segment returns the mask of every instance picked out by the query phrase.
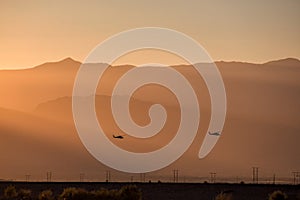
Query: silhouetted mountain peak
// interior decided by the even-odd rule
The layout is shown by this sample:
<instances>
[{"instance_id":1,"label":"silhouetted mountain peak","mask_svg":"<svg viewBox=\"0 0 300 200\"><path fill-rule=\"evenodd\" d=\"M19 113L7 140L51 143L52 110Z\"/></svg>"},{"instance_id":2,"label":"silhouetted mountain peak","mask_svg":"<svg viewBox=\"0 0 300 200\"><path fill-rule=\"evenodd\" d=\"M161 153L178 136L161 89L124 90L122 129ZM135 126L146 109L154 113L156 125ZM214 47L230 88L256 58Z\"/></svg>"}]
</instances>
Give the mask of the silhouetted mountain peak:
<instances>
[{"instance_id":1,"label":"silhouetted mountain peak","mask_svg":"<svg viewBox=\"0 0 300 200\"><path fill-rule=\"evenodd\" d=\"M43 64L37 66L32 69L46 70L60 69L71 69L75 67L75 68L80 66L81 64L81 62L75 60L70 57L68 57L64 59L59 61L53 62L47 62Z\"/></svg>"},{"instance_id":2,"label":"silhouetted mountain peak","mask_svg":"<svg viewBox=\"0 0 300 200\"><path fill-rule=\"evenodd\" d=\"M75 60L70 57L68 57L60 61L57 62L59 63L80 63L80 62Z\"/></svg>"}]
</instances>

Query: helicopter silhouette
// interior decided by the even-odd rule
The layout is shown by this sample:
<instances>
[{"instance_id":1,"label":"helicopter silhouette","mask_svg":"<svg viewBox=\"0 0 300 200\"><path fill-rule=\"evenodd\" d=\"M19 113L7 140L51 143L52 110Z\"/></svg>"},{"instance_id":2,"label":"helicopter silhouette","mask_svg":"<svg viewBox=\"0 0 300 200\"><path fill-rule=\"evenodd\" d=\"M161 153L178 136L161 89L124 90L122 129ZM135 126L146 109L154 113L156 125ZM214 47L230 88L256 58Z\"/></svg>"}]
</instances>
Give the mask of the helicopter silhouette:
<instances>
[{"instance_id":1,"label":"helicopter silhouette","mask_svg":"<svg viewBox=\"0 0 300 200\"><path fill-rule=\"evenodd\" d=\"M220 132L212 132L212 134L209 130L208 134L209 132L209 135L218 136L220 136Z\"/></svg>"},{"instance_id":2,"label":"helicopter silhouette","mask_svg":"<svg viewBox=\"0 0 300 200\"><path fill-rule=\"evenodd\" d=\"M120 139L124 139L124 136L122 135L114 135L113 133L113 138Z\"/></svg>"}]
</instances>

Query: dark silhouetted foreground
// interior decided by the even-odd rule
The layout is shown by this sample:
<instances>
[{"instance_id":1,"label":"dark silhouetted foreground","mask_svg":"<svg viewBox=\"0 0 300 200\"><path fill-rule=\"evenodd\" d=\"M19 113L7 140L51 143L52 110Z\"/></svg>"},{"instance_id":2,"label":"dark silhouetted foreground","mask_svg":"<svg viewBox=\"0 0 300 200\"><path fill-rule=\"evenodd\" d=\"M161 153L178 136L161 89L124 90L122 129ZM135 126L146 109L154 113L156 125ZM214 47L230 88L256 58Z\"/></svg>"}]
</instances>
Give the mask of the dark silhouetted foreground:
<instances>
[{"instance_id":1,"label":"dark silhouetted foreground","mask_svg":"<svg viewBox=\"0 0 300 200\"><path fill-rule=\"evenodd\" d=\"M138 199L148 200L169 199L210 200L214 199L219 200L230 200L234 199L243 200L286 200L300 200L300 185L294 185L248 184L227 184L180 183L115 183L93 182L0 182L0 191L1 199L12 199L10 200L21 199L33 200L37 199L42 200L56 199L75 200L94 200L103 199L140 200Z\"/></svg>"}]
</instances>

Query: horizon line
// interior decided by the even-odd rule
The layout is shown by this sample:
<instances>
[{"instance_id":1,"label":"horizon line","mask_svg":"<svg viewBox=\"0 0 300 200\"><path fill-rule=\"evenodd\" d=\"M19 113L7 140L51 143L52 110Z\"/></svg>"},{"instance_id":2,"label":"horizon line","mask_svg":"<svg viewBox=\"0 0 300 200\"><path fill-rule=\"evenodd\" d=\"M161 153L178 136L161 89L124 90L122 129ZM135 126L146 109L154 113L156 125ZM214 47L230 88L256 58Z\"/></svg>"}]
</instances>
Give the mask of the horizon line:
<instances>
[{"instance_id":1,"label":"horizon line","mask_svg":"<svg viewBox=\"0 0 300 200\"><path fill-rule=\"evenodd\" d=\"M215 60L212 62L199 62L192 64L181 63L173 64L168 65L171 66L188 65L192 65L201 63L205 64L216 63L223 63L221 62L228 63L239 63L250 64L261 65L273 62L276 62L286 60L295 60L300 62L300 58L292 57L282 57L284 58L279 58L266 61L262 62L253 62L238 60ZM58 63L68 60L70 60L74 62L79 62L77 63L83 64L83 61L80 61L71 57L64 57L64 58L54 61L46 61L40 64L34 65L35 66L15 67L0 67L0 71L9 71L30 69L34 69L35 68L45 64ZM123 66L127 65L132 66L137 66L136 64L130 63L126 63L122 64L112 65L113 66ZM85 63L88 64L106 64L108 63L100 62L93 62L89 63Z\"/></svg>"}]
</instances>

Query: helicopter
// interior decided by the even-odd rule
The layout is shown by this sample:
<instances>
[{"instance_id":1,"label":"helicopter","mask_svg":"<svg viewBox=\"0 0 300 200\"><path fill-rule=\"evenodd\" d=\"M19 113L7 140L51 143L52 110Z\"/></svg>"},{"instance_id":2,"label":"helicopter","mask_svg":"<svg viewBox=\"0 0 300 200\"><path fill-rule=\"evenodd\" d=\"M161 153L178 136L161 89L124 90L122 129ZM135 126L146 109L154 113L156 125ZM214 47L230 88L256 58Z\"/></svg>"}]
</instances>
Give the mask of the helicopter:
<instances>
[{"instance_id":1,"label":"helicopter","mask_svg":"<svg viewBox=\"0 0 300 200\"><path fill-rule=\"evenodd\" d=\"M211 135L216 136L220 136L220 132L212 132L212 134L209 130L208 134Z\"/></svg>"},{"instance_id":2,"label":"helicopter","mask_svg":"<svg viewBox=\"0 0 300 200\"><path fill-rule=\"evenodd\" d=\"M113 133L113 138L120 139L124 139L124 136L122 135L114 135Z\"/></svg>"}]
</instances>

